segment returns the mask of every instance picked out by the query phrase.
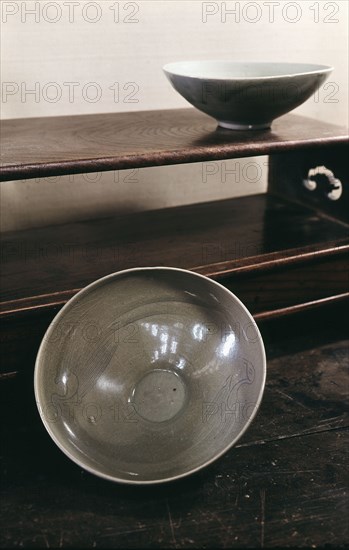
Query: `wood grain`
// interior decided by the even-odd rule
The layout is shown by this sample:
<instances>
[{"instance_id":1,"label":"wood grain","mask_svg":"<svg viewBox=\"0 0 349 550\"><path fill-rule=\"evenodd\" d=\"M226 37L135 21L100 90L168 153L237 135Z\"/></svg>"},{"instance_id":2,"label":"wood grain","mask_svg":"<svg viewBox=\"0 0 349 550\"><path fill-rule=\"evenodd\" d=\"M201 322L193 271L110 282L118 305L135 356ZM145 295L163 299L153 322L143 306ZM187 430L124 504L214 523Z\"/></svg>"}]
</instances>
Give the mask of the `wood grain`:
<instances>
[{"instance_id":1,"label":"wood grain","mask_svg":"<svg viewBox=\"0 0 349 550\"><path fill-rule=\"evenodd\" d=\"M185 109L128 113L118 113L25 119L4 120L1 125L1 139L2 143L0 171L0 181L134 168L224 159L276 153L288 150L301 150L310 146L314 148L345 143L347 138L347 130L340 127L291 114L276 120L271 130L257 131L234 131L218 128L214 120L194 109Z\"/></svg>"},{"instance_id":2,"label":"wood grain","mask_svg":"<svg viewBox=\"0 0 349 550\"><path fill-rule=\"evenodd\" d=\"M347 268L346 257L349 243L347 226L332 221L309 209L266 195L257 195L230 200L128 215L120 213L119 217L4 234L1 243L2 270L1 275L1 312L5 314L51 308L62 305L79 289L98 278L121 269L143 266L166 265L191 269L220 280L234 278L232 287L255 312L271 308L274 294L276 307L288 305L294 300L309 300L346 292ZM298 283L303 277L306 282L303 286ZM314 269L318 275L314 279Z\"/></svg>"},{"instance_id":3,"label":"wood grain","mask_svg":"<svg viewBox=\"0 0 349 550\"><path fill-rule=\"evenodd\" d=\"M283 199L264 195L129 216L121 213L116 218L6 234L2 240L2 262L1 297L3 358L0 377L1 453L0 547L218 548L269 546L343 546L348 542L346 450L349 422L346 410L348 346L346 331L348 264L348 226L309 208ZM46 328L61 306L81 287L110 272L142 265L171 265L193 269L222 281L241 297L259 321L268 356L268 378L263 402L258 416L238 445L212 466L190 478L161 487L136 488L115 486L83 472L60 452L44 430L37 413L32 388L33 369L37 350ZM269 132L234 132L217 129L214 121L192 109L179 110L4 121L1 126L2 144L0 179L5 180L242 157L296 151L308 162L307 152L333 151L346 142L346 130L291 114L276 121ZM293 166L281 155L273 158L270 191L283 195L282 171ZM288 199L295 199L293 184L304 176L298 169L286 178ZM334 212L346 220L342 206Z\"/></svg>"},{"instance_id":4,"label":"wood grain","mask_svg":"<svg viewBox=\"0 0 349 550\"><path fill-rule=\"evenodd\" d=\"M347 466L346 447L348 443L347 384L348 340L342 340L344 312L336 314L330 314L333 322L325 324L330 312L262 324L261 329L267 346L268 374L264 399L257 417L238 445L213 465L192 477L160 487L130 487L115 485L85 473L62 454L46 433L37 414L32 391L27 391L32 377L32 365L17 380L8 379L1 384L0 414L8 420L2 424L2 440L5 444L1 460L2 494L0 505L2 525L0 547L28 547L197 548L213 548L326 546L341 547L348 541L347 512Z\"/></svg>"}]
</instances>

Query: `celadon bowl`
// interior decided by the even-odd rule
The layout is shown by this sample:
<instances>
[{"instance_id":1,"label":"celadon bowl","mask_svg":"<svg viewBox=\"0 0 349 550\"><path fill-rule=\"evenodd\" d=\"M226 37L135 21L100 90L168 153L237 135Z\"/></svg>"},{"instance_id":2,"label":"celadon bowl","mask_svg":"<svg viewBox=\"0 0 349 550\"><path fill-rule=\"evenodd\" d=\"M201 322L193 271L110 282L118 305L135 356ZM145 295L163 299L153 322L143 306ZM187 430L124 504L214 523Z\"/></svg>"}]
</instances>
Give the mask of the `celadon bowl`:
<instances>
[{"instance_id":1,"label":"celadon bowl","mask_svg":"<svg viewBox=\"0 0 349 550\"><path fill-rule=\"evenodd\" d=\"M208 61L207 61L182 61L165 65L163 69L167 77L177 92L196 108L213 117L217 120L219 126L234 130L254 130L270 128L273 120L283 115L297 107L310 98L332 72L333 68L324 65L297 63Z\"/></svg>"},{"instance_id":2,"label":"celadon bowl","mask_svg":"<svg viewBox=\"0 0 349 550\"><path fill-rule=\"evenodd\" d=\"M159 483L181 478L208 465L232 447L249 426L260 404L266 378L266 359L261 335L250 313L234 294L209 278L181 269L161 267L131 269L112 274L94 282L76 294L60 311L47 330L37 356L34 381L36 401L44 425L59 448L78 465L90 472L108 480L133 484Z\"/></svg>"}]
</instances>

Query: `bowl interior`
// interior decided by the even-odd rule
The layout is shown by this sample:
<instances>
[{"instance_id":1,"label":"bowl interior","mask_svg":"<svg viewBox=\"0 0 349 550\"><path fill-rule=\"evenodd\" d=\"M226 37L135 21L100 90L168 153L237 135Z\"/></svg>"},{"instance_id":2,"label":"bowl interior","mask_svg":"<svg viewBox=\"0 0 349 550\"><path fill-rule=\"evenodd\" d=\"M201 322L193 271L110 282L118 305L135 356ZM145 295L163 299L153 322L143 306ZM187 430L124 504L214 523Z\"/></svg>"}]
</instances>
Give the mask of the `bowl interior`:
<instances>
[{"instance_id":1,"label":"bowl interior","mask_svg":"<svg viewBox=\"0 0 349 550\"><path fill-rule=\"evenodd\" d=\"M165 72L181 76L204 79L221 79L225 80L234 79L265 78L285 77L323 72L331 72L332 68L324 65L297 63L252 62L211 61L184 61L167 64L164 68Z\"/></svg>"},{"instance_id":2,"label":"bowl interior","mask_svg":"<svg viewBox=\"0 0 349 550\"><path fill-rule=\"evenodd\" d=\"M45 426L56 443L72 460L93 473L109 479L134 483L160 482L185 475L202 467L216 458L230 447L245 430L258 408L265 382L265 358L263 342L250 314L236 297L220 285L204 277L186 271L169 268L143 268L114 274L94 283L76 295L60 312L49 328L40 347L35 370L35 389L37 402Z\"/></svg>"}]
</instances>

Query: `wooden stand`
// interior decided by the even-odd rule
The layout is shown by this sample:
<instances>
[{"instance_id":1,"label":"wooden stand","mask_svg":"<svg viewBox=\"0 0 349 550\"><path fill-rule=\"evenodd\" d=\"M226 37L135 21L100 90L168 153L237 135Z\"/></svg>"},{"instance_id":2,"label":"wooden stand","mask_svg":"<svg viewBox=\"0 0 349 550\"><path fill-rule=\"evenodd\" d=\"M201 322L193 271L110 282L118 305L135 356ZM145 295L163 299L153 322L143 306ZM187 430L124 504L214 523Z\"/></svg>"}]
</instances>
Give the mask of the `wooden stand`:
<instances>
[{"instance_id":1,"label":"wooden stand","mask_svg":"<svg viewBox=\"0 0 349 550\"><path fill-rule=\"evenodd\" d=\"M337 511L345 502L343 443L346 423L343 405L345 383L342 372L346 356L344 314L348 299L348 174L345 150L346 130L291 114L277 120L270 131L239 132L217 129L214 121L192 109L6 121L2 123L2 155L0 179L6 180L269 155L269 193L227 200L4 234L2 238L2 260L0 318L2 322L1 409L7 443L2 466L6 498L3 513L5 546L32 545L38 547L67 545L172 548L282 545L345 544L345 514ZM206 471L174 485L146 490L117 487L81 472L56 448L42 428L35 406L32 389L33 368L38 346L50 321L62 306L76 291L99 277L124 268L156 265L184 267L215 278L235 292L252 312L260 326L267 345L269 377L262 409L253 425L237 447Z\"/></svg>"}]
</instances>

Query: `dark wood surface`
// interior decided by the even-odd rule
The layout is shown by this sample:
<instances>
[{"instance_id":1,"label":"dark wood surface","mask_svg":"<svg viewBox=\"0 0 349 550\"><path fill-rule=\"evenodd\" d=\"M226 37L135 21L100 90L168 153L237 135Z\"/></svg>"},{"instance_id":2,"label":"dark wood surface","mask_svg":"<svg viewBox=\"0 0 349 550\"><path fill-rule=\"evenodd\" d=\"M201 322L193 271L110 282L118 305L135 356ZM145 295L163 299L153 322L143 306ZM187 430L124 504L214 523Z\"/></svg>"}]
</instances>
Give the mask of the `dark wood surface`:
<instances>
[{"instance_id":1,"label":"dark wood surface","mask_svg":"<svg viewBox=\"0 0 349 550\"><path fill-rule=\"evenodd\" d=\"M260 324L268 355L268 373L264 399L256 419L236 447L208 468L193 476L164 486L140 488L112 484L84 472L64 455L51 440L42 425L35 405L32 386L33 362L28 358L19 379L8 378L0 383L2 428L0 523L0 547L50 548L69 547L96 548L165 548L344 547L348 542L348 417L346 403L348 392L348 346L345 308L333 308Z\"/></svg>"},{"instance_id":2,"label":"dark wood surface","mask_svg":"<svg viewBox=\"0 0 349 550\"><path fill-rule=\"evenodd\" d=\"M253 313L262 312L273 307L285 307L297 301L308 301L347 292L348 268L346 256L349 247L348 226L327 218L307 208L265 194L230 200L128 215L122 214L109 219L76 223L4 234L1 241L1 314L11 314L61 306L79 289L98 278L121 269L143 266L164 265L187 268L221 280L240 296Z\"/></svg>"},{"instance_id":3,"label":"dark wood surface","mask_svg":"<svg viewBox=\"0 0 349 550\"><path fill-rule=\"evenodd\" d=\"M194 109L186 109L124 113L117 113L26 119L4 120L1 124L1 150L0 181L78 173L83 173L161 165L224 159L267 154L289 150L300 150L311 146L321 147L343 143L347 137L347 129L292 114L281 117L274 122L271 130L257 131L234 131L217 128L215 120Z\"/></svg>"},{"instance_id":4,"label":"dark wood surface","mask_svg":"<svg viewBox=\"0 0 349 550\"><path fill-rule=\"evenodd\" d=\"M0 180L14 179L212 160L278 153L272 166L270 191L284 194L283 180L286 167L287 199L263 195L221 202L129 215L122 212L110 219L4 234L1 245L1 342L3 350L0 373L1 454L0 547L198 548L327 546L336 548L349 543L347 479L348 416L346 412L348 347L347 332L348 284L348 225L290 200L299 198L292 185L304 176L279 153L298 152L308 162L309 147L315 155L343 147L347 131L291 114L276 121L271 131L253 132L233 132L216 128L215 121L190 108L181 110L4 121L1 126L2 146ZM268 354L268 377L264 400L257 418L237 446L209 468L185 480L160 487L137 488L114 485L83 472L59 451L43 428L35 406L33 391L33 369L38 347L46 329L55 314L76 291L97 278L117 270L142 265L169 265L188 268L218 279L242 299L259 322ZM333 216L345 219L344 210L338 207Z\"/></svg>"}]
</instances>

